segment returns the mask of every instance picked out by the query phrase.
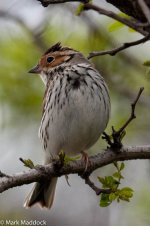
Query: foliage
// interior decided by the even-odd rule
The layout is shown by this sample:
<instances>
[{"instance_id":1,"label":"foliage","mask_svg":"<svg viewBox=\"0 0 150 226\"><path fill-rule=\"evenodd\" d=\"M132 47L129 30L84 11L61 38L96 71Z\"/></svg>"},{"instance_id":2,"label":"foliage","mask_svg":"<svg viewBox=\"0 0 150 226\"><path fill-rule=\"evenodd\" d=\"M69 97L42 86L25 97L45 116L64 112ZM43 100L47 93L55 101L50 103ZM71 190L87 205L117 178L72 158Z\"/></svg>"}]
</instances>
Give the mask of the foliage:
<instances>
[{"instance_id":1,"label":"foliage","mask_svg":"<svg viewBox=\"0 0 150 226\"><path fill-rule=\"evenodd\" d=\"M114 21L113 23L109 24L108 29L109 32L113 32L125 27L126 27L125 24L122 23L118 21ZM118 13L118 15L124 18L129 19L131 18L126 14L124 13Z\"/></svg>"},{"instance_id":2,"label":"foliage","mask_svg":"<svg viewBox=\"0 0 150 226\"><path fill-rule=\"evenodd\" d=\"M36 62L34 58L38 53L35 48L34 49L29 39L23 39L16 37L12 38L14 39L5 38L5 40L1 40L0 43L1 52L0 59L1 64L0 71L0 97L1 103L8 104L10 108L14 113L18 115L19 113L23 116L28 116L26 115L34 113L40 112L40 107L42 100L42 86L40 83L39 79L29 76L28 71ZM9 46L9 48L6 47Z\"/></svg>"},{"instance_id":3,"label":"foliage","mask_svg":"<svg viewBox=\"0 0 150 226\"><path fill-rule=\"evenodd\" d=\"M148 60L144 62L143 65L147 67L150 67L150 60ZM150 70L149 71L148 69L147 74L150 75Z\"/></svg>"},{"instance_id":4,"label":"foliage","mask_svg":"<svg viewBox=\"0 0 150 226\"><path fill-rule=\"evenodd\" d=\"M23 162L25 167L32 169L35 167L33 161L30 159L24 159L20 158L20 161Z\"/></svg>"},{"instance_id":5,"label":"foliage","mask_svg":"<svg viewBox=\"0 0 150 226\"><path fill-rule=\"evenodd\" d=\"M108 194L102 193L100 197L100 206L102 207L106 207L110 205L114 200L118 200L116 201L119 202L121 201L119 200L128 201L128 203L133 195L133 190L129 187L119 188L120 183L121 179L124 179L123 175L122 177L122 172L125 166L123 162L120 165L118 162L114 162L114 166L115 166L117 171L113 173L113 175L112 176L98 177L99 182L101 183L103 188L105 189L109 189L112 191Z\"/></svg>"}]
</instances>

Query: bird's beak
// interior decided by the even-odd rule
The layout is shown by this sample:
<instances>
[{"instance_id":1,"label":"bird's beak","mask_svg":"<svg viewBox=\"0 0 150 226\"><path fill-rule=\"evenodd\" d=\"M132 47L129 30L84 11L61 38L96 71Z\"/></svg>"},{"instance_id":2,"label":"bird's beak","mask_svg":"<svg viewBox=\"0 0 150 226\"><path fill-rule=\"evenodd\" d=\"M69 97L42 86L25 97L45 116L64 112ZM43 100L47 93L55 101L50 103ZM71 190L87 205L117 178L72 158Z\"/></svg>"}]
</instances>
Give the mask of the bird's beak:
<instances>
[{"instance_id":1,"label":"bird's beak","mask_svg":"<svg viewBox=\"0 0 150 226\"><path fill-rule=\"evenodd\" d=\"M28 73L32 73L37 74L41 73L41 68L39 64L38 64L30 70L29 69Z\"/></svg>"}]
</instances>

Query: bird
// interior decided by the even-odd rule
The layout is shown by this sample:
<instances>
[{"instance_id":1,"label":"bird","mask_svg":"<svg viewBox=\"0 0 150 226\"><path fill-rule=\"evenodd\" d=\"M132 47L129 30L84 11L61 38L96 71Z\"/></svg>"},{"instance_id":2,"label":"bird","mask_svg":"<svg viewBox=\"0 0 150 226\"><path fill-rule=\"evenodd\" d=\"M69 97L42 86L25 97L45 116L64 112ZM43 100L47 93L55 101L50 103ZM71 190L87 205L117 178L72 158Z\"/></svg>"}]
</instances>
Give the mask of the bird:
<instances>
[{"instance_id":1,"label":"bird","mask_svg":"<svg viewBox=\"0 0 150 226\"><path fill-rule=\"evenodd\" d=\"M80 52L69 47L63 46L58 42L47 50L41 57L37 65L30 70L29 73L39 74L45 85L45 92L43 100L43 111L39 131L39 137L41 141L44 152L44 165L50 164L55 157L63 150L67 156L74 156L85 153L96 143L100 136L104 131L108 123L110 116L110 100L108 88L103 78L90 61ZM50 209L52 206L54 200L57 178L53 177L48 180L36 182L32 190L27 197L24 203L24 207L28 208L38 203L42 207Z\"/></svg>"}]
</instances>

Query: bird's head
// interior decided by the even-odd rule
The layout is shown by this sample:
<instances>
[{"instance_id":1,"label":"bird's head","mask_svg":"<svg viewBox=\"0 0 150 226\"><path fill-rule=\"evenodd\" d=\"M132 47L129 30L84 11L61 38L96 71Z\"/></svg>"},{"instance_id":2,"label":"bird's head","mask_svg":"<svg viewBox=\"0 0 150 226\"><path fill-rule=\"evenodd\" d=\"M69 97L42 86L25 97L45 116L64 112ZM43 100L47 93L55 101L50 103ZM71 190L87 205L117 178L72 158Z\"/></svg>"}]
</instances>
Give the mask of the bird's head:
<instances>
[{"instance_id":1,"label":"bird's head","mask_svg":"<svg viewBox=\"0 0 150 226\"><path fill-rule=\"evenodd\" d=\"M60 43L57 43L51 47L44 53L36 66L32 68L29 72L30 73L40 74L43 73L47 75L51 70L60 65L64 65L73 59L76 54L81 55L79 52L72 49L68 47L62 47Z\"/></svg>"}]
</instances>

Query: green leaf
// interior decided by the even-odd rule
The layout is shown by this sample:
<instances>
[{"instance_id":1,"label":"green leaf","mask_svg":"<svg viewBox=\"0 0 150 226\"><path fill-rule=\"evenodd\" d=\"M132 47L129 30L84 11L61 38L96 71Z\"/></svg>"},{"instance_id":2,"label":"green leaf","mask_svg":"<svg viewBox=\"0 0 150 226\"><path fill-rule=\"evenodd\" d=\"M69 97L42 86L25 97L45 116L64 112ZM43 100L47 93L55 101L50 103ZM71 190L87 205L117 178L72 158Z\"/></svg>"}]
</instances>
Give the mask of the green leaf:
<instances>
[{"instance_id":1,"label":"green leaf","mask_svg":"<svg viewBox=\"0 0 150 226\"><path fill-rule=\"evenodd\" d=\"M121 200L129 202L131 200L127 197L122 195L119 195L118 200L119 202Z\"/></svg>"},{"instance_id":2,"label":"green leaf","mask_svg":"<svg viewBox=\"0 0 150 226\"><path fill-rule=\"evenodd\" d=\"M113 22L113 23L109 25L108 30L110 32L116 31L124 27L125 25L122 23L118 21L117 21Z\"/></svg>"},{"instance_id":3,"label":"green leaf","mask_svg":"<svg viewBox=\"0 0 150 226\"><path fill-rule=\"evenodd\" d=\"M130 199L133 195L133 190L132 189L128 187L125 187L120 190L119 191L119 199L126 201L130 201Z\"/></svg>"},{"instance_id":4,"label":"green leaf","mask_svg":"<svg viewBox=\"0 0 150 226\"><path fill-rule=\"evenodd\" d=\"M106 176L105 179L105 185L109 187L111 187L111 186L114 182L114 178L111 176Z\"/></svg>"},{"instance_id":5,"label":"green leaf","mask_svg":"<svg viewBox=\"0 0 150 226\"><path fill-rule=\"evenodd\" d=\"M80 15L84 9L84 4L82 3L80 3L77 8L75 12L76 17L77 16L81 16Z\"/></svg>"},{"instance_id":6,"label":"green leaf","mask_svg":"<svg viewBox=\"0 0 150 226\"><path fill-rule=\"evenodd\" d=\"M106 207L110 205L112 203L110 202L100 201L100 206L102 207Z\"/></svg>"},{"instance_id":7,"label":"green leaf","mask_svg":"<svg viewBox=\"0 0 150 226\"><path fill-rule=\"evenodd\" d=\"M121 191L130 192L134 192L132 188L128 187L125 187L121 189Z\"/></svg>"},{"instance_id":8,"label":"green leaf","mask_svg":"<svg viewBox=\"0 0 150 226\"><path fill-rule=\"evenodd\" d=\"M113 23L109 25L108 30L110 32L118 30L124 27L125 25L126 27L126 25L118 21L117 21L113 22ZM123 18L130 19L130 18L131 17L126 14L121 12L121 13L116 14Z\"/></svg>"},{"instance_id":9,"label":"green leaf","mask_svg":"<svg viewBox=\"0 0 150 226\"><path fill-rule=\"evenodd\" d=\"M134 33L132 32L136 32L136 30L130 27L129 26L128 31Z\"/></svg>"},{"instance_id":10,"label":"green leaf","mask_svg":"<svg viewBox=\"0 0 150 226\"><path fill-rule=\"evenodd\" d=\"M65 154L64 161L65 165L66 164L72 161L75 161L80 159L81 157L80 156L70 157L66 155Z\"/></svg>"},{"instance_id":11,"label":"green leaf","mask_svg":"<svg viewBox=\"0 0 150 226\"><path fill-rule=\"evenodd\" d=\"M150 75L150 70L146 72L148 73L146 74Z\"/></svg>"},{"instance_id":12,"label":"green leaf","mask_svg":"<svg viewBox=\"0 0 150 226\"><path fill-rule=\"evenodd\" d=\"M101 177L98 177L99 182L103 184L105 184L105 179Z\"/></svg>"},{"instance_id":13,"label":"green leaf","mask_svg":"<svg viewBox=\"0 0 150 226\"><path fill-rule=\"evenodd\" d=\"M76 17L77 16L81 16L79 15L83 12L81 11L84 11L85 4L81 3L80 3L77 8L75 12ZM90 0L85 3L92 3L93 0Z\"/></svg>"},{"instance_id":14,"label":"green leaf","mask_svg":"<svg viewBox=\"0 0 150 226\"><path fill-rule=\"evenodd\" d=\"M113 177L120 179L122 178L123 180L123 176L118 172L115 172L113 175Z\"/></svg>"},{"instance_id":15,"label":"green leaf","mask_svg":"<svg viewBox=\"0 0 150 226\"><path fill-rule=\"evenodd\" d=\"M122 162L120 167L120 171L124 169L125 167L125 166L124 162Z\"/></svg>"},{"instance_id":16,"label":"green leaf","mask_svg":"<svg viewBox=\"0 0 150 226\"><path fill-rule=\"evenodd\" d=\"M111 176L106 176L105 179L103 186L105 188L109 188L114 190L115 189L116 189L119 183L117 180L116 180Z\"/></svg>"},{"instance_id":17,"label":"green leaf","mask_svg":"<svg viewBox=\"0 0 150 226\"><path fill-rule=\"evenodd\" d=\"M20 158L20 161L24 163L24 166L29 168L32 169L35 167L31 159L23 160L25 159Z\"/></svg>"},{"instance_id":18,"label":"green leaf","mask_svg":"<svg viewBox=\"0 0 150 226\"><path fill-rule=\"evenodd\" d=\"M147 67L150 67L150 60L148 60L144 62L143 65Z\"/></svg>"},{"instance_id":19,"label":"green leaf","mask_svg":"<svg viewBox=\"0 0 150 226\"><path fill-rule=\"evenodd\" d=\"M110 205L111 203L111 201L109 199L109 194L101 194L100 205L102 207L106 207Z\"/></svg>"},{"instance_id":20,"label":"green leaf","mask_svg":"<svg viewBox=\"0 0 150 226\"><path fill-rule=\"evenodd\" d=\"M110 193L112 194L109 194L109 199L111 202L115 200L117 197L118 196L114 193Z\"/></svg>"},{"instance_id":21,"label":"green leaf","mask_svg":"<svg viewBox=\"0 0 150 226\"><path fill-rule=\"evenodd\" d=\"M117 161L116 161L112 163L114 164L114 166L118 169L119 169L119 165Z\"/></svg>"},{"instance_id":22,"label":"green leaf","mask_svg":"<svg viewBox=\"0 0 150 226\"><path fill-rule=\"evenodd\" d=\"M63 150L62 149L59 153L59 158L62 163L66 164L72 161L75 161L81 158L79 155L74 157L67 156Z\"/></svg>"}]
</instances>

